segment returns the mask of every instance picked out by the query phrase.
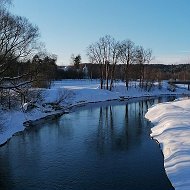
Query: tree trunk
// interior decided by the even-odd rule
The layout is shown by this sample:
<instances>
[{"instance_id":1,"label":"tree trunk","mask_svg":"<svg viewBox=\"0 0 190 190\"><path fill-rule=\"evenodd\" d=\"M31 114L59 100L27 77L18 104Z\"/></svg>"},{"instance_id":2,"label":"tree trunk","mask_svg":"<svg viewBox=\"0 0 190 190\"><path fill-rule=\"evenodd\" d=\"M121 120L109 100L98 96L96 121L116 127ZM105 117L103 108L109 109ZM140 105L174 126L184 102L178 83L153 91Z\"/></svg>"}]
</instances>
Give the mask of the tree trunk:
<instances>
[{"instance_id":1,"label":"tree trunk","mask_svg":"<svg viewBox=\"0 0 190 190\"><path fill-rule=\"evenodd\" d=\"M114 64L111 71L111 75L110 88L110 92L112 90L114 78L115 72L115 64Z\"/></svg>"},{"instance_id":2,"label":"tree trunk","mask_svg":"<svg viewBox=\"0 0 190 190\"><path fill-rule=\"evenodd\" d=\"M106 64L106 87L107 91L109 87L109 66L107 62Z\"/></svg>"},{"instance_id":3,"label":"tree trunk","mask_svg":"<svg viewBox=\"0 0 190 190\"><path fill-rule=\"evenodd\" d=\"M101 63L100 68L100 88L103 89L103 67Z\"/></svg>"},{"instance_id":4,"label":"tree trunk","mask_svg":"<svg viewBox=\"0 0 190 190\"><path fill-rule=\"evenodd\" d=\"M129 64L127 60L127 64L125 70L125 81L127 89L128 91L129 85Z\"/></svg>"}]
</instances>

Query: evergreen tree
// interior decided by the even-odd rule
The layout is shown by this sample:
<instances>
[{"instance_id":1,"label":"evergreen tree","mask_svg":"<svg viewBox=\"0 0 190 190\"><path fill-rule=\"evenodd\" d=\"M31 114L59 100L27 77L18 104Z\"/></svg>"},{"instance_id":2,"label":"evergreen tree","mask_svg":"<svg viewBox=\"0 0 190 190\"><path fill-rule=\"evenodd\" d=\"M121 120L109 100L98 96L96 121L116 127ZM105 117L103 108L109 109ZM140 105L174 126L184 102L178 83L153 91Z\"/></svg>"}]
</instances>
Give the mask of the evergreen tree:
<instances>
[{"instance_id":1,"label":"evergreen tree","mask_svg":"<svg viewBox=\"0 0 190 190\"><path fill-rule=\"evenodd\" d=\"M74 58L74 66L78 71L81 61L81 57L82 56L78 55Z\"/></svg>"}]
</instances>

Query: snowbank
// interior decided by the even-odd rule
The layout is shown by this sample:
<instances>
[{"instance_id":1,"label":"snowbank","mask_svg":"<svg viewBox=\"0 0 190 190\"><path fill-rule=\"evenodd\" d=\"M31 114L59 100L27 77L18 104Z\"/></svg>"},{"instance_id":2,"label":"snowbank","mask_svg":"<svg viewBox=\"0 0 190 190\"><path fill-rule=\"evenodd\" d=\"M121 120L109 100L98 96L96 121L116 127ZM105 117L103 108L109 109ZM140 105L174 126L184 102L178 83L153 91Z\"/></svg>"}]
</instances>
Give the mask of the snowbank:
<instances>
[{"instance_id":1,"label":"snowbank","mask_svg":"<svg viewBox=\"0 0 190 190\"><path fill-rule=\"evenodd\" d=\"M164 156L164 164L166 172L172 184L176 190L190 190L190 176L189 178L190 172L190 100L188 99L174 102L158 104L155 106L149 109L145 116L147 118L155 125L152 129L151 137L158 140L161 146Z\"/></svg>"}]
</instances>

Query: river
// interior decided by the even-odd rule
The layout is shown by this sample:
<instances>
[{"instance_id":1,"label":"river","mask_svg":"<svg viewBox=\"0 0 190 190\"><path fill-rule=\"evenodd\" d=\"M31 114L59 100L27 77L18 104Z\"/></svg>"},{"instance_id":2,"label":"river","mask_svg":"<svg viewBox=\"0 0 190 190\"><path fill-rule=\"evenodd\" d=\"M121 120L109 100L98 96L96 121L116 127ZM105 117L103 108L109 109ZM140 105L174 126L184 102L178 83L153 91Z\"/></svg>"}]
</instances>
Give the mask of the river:
<instances>
[{"instance_id":1,"label":"river","mask_svg":"<svg viewBox=\"0 0 190 190\"><path fill-rule=\"evenodd\" d=\"M160 102L171 101L175 97L164 97L146 100L134 100L127 102L120 102L95 104L76 109L69 114L64 115L58 120L28 129L12 138L7 144L0 148L0 189L3 190L66 190L70 189L77 190L169 190L173 189L165 173L163 162L163 155L157 143L150 138L151 124L143 117L149 107Z\"/></svg>"}]
</instances>

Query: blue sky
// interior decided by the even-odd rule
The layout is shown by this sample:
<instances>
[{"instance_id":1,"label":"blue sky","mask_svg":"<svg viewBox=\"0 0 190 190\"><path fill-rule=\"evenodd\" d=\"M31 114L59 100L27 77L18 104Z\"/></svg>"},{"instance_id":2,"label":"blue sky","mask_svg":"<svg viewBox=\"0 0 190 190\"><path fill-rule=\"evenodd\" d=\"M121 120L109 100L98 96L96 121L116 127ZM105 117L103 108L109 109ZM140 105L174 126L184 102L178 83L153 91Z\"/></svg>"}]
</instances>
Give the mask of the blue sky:
<instances>
[{"instance_id":1,"label":"blue sky","mask_svg":"<svg viewBox=\"0 0 190 190\"><path fill-rule=\"evenodd\" d=\"M70 63L70 58L72 53L76 55L81 54L83 62L87 62L86 51L87 46L96 41L101 37L108 34L119 40L130 39L138 45L142 45L146 48L151 48L155 57L154 63L185 63L190 62L190 0L13 0L13 6L11 7L11 11L19 15L27 17L30 21L39 27L41 34L41 39L46 45L47 50L50 52L58 55L58 65L63 64L65 65Z\"/></svg>"}]
</instances>

